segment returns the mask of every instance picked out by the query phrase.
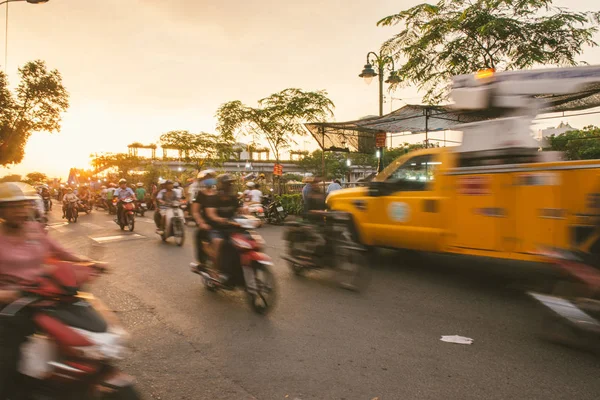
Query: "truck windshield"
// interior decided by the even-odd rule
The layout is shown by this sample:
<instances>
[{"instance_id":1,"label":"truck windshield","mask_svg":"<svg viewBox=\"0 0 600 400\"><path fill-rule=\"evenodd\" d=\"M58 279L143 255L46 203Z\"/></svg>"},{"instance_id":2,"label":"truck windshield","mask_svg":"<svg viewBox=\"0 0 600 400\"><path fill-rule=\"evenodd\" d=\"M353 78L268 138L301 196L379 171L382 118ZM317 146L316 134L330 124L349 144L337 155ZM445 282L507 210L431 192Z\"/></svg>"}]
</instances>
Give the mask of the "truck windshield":
<instances>
[{"instance_id":1,"label":"truck windshield","mask_svg":"<svg viewBox=\"0 0 600 400\"><path fill-rule=\"evenodd\" d=\"M421 190L425 190L428 182L434 181L434 173L441 164L439 161L435 161L433 155L422 155L411 158L402 164L384 180L387 182L391 182L395 183L408 182L415 183L422 182L422 185L410 185L416 188L422 186Z\"/></svg>"}]
</instances>

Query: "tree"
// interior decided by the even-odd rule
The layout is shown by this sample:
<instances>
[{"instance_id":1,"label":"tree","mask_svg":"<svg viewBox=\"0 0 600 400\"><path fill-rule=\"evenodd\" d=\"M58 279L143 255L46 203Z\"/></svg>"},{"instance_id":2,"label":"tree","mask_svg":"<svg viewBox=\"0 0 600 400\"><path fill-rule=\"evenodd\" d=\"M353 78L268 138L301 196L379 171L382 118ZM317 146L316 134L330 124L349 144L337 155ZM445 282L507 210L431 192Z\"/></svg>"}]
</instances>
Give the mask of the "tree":
<instances>
[{"instance_id":1,"label":"tree","mask_svg":"<svg viewBox=\"0 0 600 400\"><path fill-rule=\"evenodd\" d=\"M144 161L141 158L123 153L112 154L108 153L109 154L94 155L90 163L94 166L96 172L112 168L117 168L119 177L127 179L131 177L129 173L132 169L140 167Z\"/></svg>"},{"instance_id":2,"label":"tree","mask_svg":"<svg viewBox=\"0 0 600 400\"><path fill-rule=\"evenodd\" d=\"M327 96L326 91L307 92L292 87L259 100L257 109L245 105L239 100L229 102L220 106L216 115L218 120L217 129L223 138L233 141L237 135L248 135L257 141L263 140L267 142L278 163L282 150L289 149L294 142L294 136L302 136L306 134L302 123L322 121L333 115L334 104Z\"/></svg>"},{"instance_id":3,"label":"tree","mask_svg":"<svg viewBox=\"0 0 600 400\"><path fill-rule=\"evenodd\" d=\"M0 178L0 183L9 182L20 182L21 180L21 175L15 174L11 174L7 175L3 176L5 177Z\"/></svg>"},{"instance_id":4,"label":"tree","mask_svg":"<svg viewBox=\"0 0 600 400\"><path fill-rule=\"evenodd\" d=\"M538 65L578 65L577 56L581 55L584 46L598 46L593 37L598 29L597 25L600 21L600 12L572 12L565 8L552 6L553 0L441 0L435 5L424 3L384 18L378 22L379 26L402 25L402 30L384 43L381 49L400 61L402 65L398 73L405 85L414 84L425 91L424 102L436 103L444 99L448 92L446 84L453 75L466 74L485 68L504 70L523 69Z\"/></svg>"},{"instance_id":5,"label":"tree","mask_svg":"<svg viewBox=\"0 0 600 400\"><path fill-rule=\"evenodd\" d=\"M574 130L566 132L557 136L551 135L548 139L550 147L543 149L545 150L559 151L564 152L565 159L571 160L600 159L600 128L595 126L587 126L580 130Z\"/></svg>"},{"instance_id":6,"label":"tree","mask_svg":"<svg viewBox=\"0 0 600 400\"><path fill-rule=\"evenodd\" d=\"M39 60L27 63L24 67L19 69L20 82L14 94L8 89L8 83L6 75L0 71L0 166L3 166L20 163L24 157L26 144L32 133L37 131L56 132L60 131L61 113L68 109L68 94L62 83L61 74L56 70L49 71L43 61Z\"/></svg>"},{"instance_id":7,"label":"tree","mask_svg":"<svg viewBox=\"0 0 600 400\"><path fill-rule=\"evenodd\" d=\"M48 180L46 174L39 172L31 172L26 175L26 179L24 180L25 182L34 185L32 184L41 183L46 183Z\"/></svg>"},{"instance_id":8,"label":"tree","mask_svg":"<svg viewBox=\"0 0 600 400\"><path fill-rule=\"evenodd\" d=\"M198 169L206 164L217 165L222 163L230 158L233 153L233 139L203 132L196 134L191 133L185 130L168 131L160 137L160 143L162 148L169 149L174 149L179 151L181 159L186 162L194 164Z\"/></svg>"}]
</instances>

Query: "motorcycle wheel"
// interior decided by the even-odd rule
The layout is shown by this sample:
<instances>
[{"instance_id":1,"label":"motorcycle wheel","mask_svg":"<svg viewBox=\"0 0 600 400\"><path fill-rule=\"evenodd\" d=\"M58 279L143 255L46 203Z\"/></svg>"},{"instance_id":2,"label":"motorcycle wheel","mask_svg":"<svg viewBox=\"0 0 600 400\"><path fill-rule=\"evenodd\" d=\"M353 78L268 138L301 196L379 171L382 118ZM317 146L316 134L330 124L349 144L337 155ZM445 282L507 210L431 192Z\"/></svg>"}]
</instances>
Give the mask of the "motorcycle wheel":
<instances>
[{"instance_id":1,"label":"motorcycle wheel","mask_svg":"<svg viewBox=\"0 0 600 400\"><path fill-rule=\"evenodd\" d=\"M117 392L112 393L102 397L102 400L141 400L141 396L137 392L131 385L127 387L123 388Z\"/></svg>"},{"instance_id":2,"label":"motorcycle wheel","mask_svg":"<svg viewBox=\"0 0 600 400\"><path fill-rule=\"evenodd\" d=\"M143 210L141 211L140 212L140 216L143 217L144 217L145 213L145 211Z\"/></svg>"},{"instance_id":3,"label":"motorcycle wheel","mask_svg":"<svg viewBox=\"0 0 600 400\"><path fill-rule=\"evenodd\" d=\"M368 285L370 281L370 271L367 265L367 259L364 251L346 246L341 246L337 249L336 256L337 260L336 265L337 277L339 286L345 289L358 292L363 291Z\"/></svg>"},{"instance_id":4,"label":"motorcycle wheel","mask_svg":"<svg viewBox=\"0 0 600 400\"><path fill-rule=\"evenodd\" d=\"M173 234L175 238L175 243L180 247L184 244L185 236L185 231L181 220L178 219L173 221Z\"/></svg>"},{"instance_id":5,"label":"motorcycle wheel","mask_svg":"<svg viewBox=\"0 0 600 400\"><path fill-rule=\"evenodd\" d=\"M276 303L277 295L275 277L268 266L256 263L253 268L254 270L257 289L256 294L248 293L248 300L253 310L258 314L265 315L273 309Z\"/></svg>"},{"instance_id":6,"label":"motorcycle wheel","mask_svg":"<svg viewBox=\"0 0 600 400\"><path fill-rule=\"evenodd\" d=\"M135 223L135 219L133 215L127 214L127 223L129 231L132 232L134 231Z\"/></svg>"}]
</instances>

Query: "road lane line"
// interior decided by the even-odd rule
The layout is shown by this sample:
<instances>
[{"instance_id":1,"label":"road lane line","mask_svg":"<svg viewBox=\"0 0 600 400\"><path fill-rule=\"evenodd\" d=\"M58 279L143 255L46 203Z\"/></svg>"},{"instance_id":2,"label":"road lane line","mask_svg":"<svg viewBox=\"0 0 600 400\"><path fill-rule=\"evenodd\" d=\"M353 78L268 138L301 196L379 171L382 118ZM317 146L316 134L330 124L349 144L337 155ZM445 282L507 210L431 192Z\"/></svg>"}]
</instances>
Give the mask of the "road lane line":
<instances>
[{"instance_id":1,"label":"road lane line","mask_svg":"<svg viewBox=\"0 0 600 400\"><path fill-rule=\"evenodd\" d=\"M104 243L116 241L121 241L140 239L146 237L138 234L133 233L135 234L123 235L119 235L100 237L90 237L90 238L98 243Z\"/></svg>"}]
</instances>

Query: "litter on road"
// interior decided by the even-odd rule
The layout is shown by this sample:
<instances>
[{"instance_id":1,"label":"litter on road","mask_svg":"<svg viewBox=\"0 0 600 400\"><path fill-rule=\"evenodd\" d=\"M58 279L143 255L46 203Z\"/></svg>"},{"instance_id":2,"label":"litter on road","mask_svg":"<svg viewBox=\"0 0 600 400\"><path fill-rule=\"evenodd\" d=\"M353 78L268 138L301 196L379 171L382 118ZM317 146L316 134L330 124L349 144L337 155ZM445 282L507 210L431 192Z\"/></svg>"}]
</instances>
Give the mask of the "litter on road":
<instances>
[{"instance_id":1,"label":"litter on road","mask_svg":"<svg viewBox=\"0 0 600 400\"><path fill-rule=\"evenodd\" d=\"M473 343L473 339L467 337L455 335L451 335L447 336L442 336L440 340L445 342L452 343L461 344L465 344L469 345Z\"/></svg>"}]
</instances>

